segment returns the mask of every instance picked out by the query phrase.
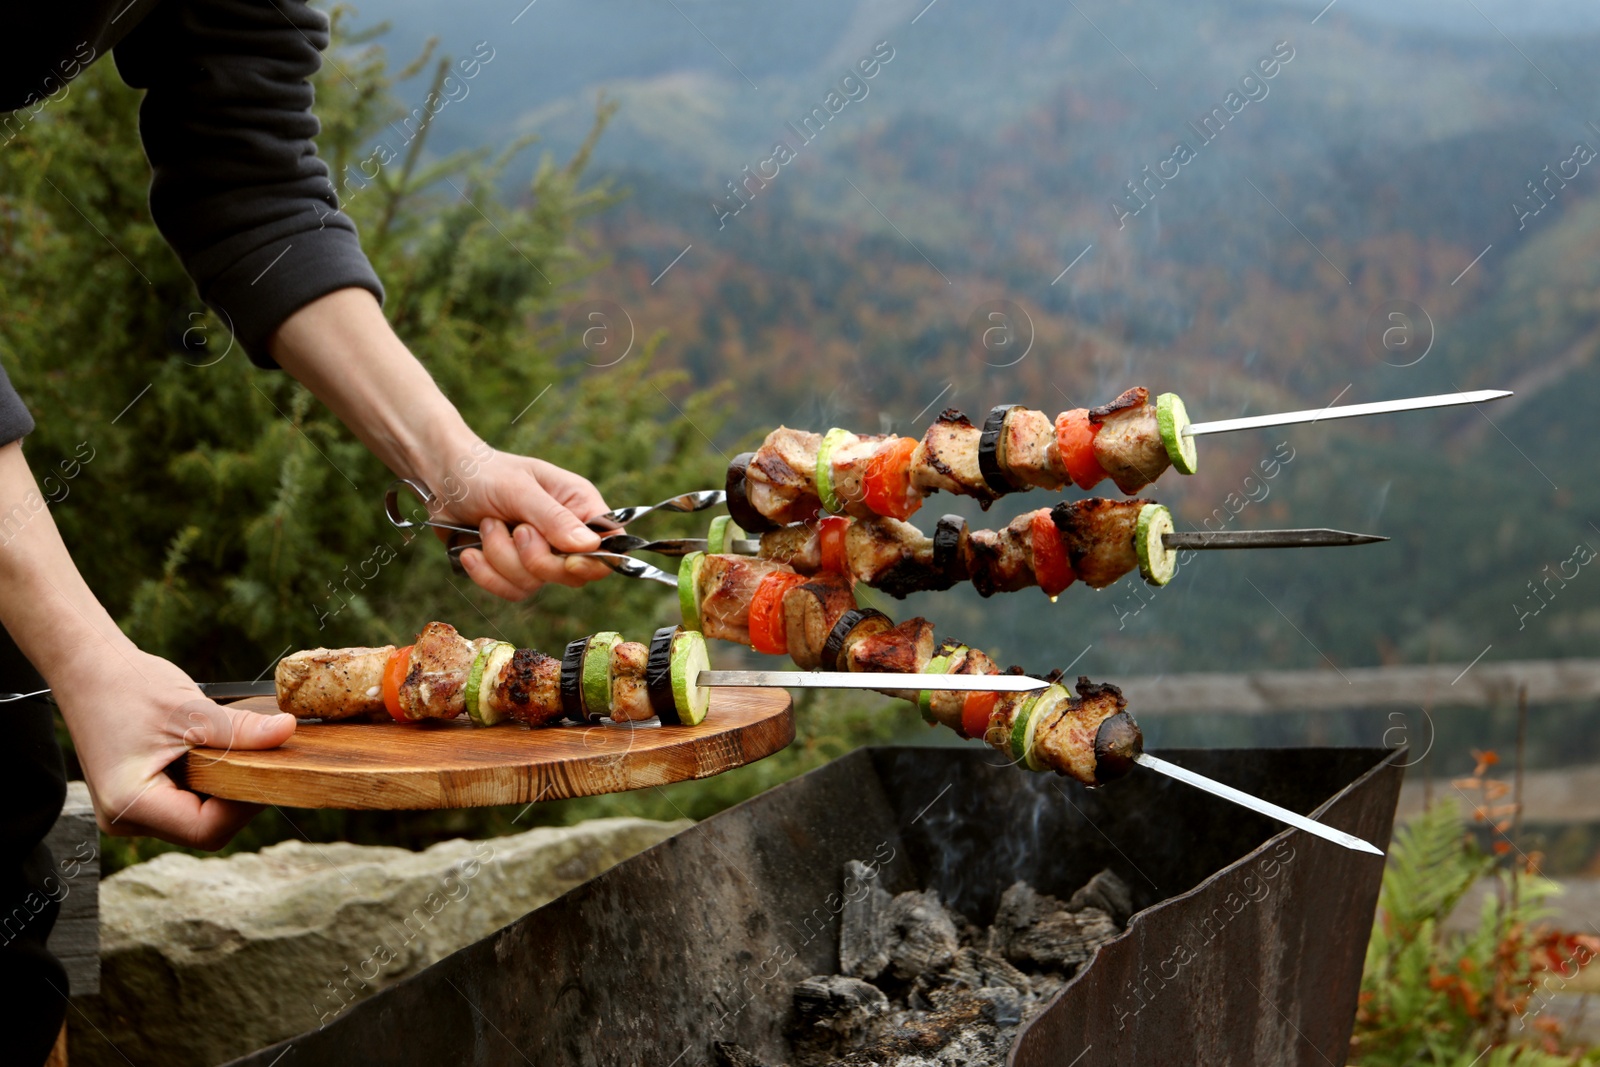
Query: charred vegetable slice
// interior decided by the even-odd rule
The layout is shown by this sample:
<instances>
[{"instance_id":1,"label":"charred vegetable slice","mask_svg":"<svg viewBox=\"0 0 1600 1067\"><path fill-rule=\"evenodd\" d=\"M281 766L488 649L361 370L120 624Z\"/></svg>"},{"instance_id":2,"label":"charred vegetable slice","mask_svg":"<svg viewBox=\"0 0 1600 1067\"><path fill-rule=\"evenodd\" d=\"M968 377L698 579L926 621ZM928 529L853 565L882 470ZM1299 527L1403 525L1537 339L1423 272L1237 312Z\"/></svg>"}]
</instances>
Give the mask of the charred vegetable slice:
<instances>
[{"instance_id":1,"label":"charred vegetable slice","mask_svg":"<svg viewBox=\"0 0 1600 1067\"><path fill-rule=\"evenodd\" d=\"M968 646L957 645L934 655L923 672L930 674L946 674L968 650ZM917 703L922 719L931 725L937 725L938 721L932 712L931 704L933 693L929 690L920 690Z\"/></svg>"},{"instance_id":2,"label":"charred vegetable slice","mask_svg":"<svg viewBox=\"0 0 1600 1067\"><path fill-rule=\"evenodd\" d=\"M680 631L672 640L670 648L670 675L674 706L681 725L697 725L705 720L708 715L711 701L711 690L699 685L698 679L701 672L710 668L709 654L704 636L697 631Z\"/></svg>"},{"instance_id":3,"label":"charred vegetable slice","mask_svg":"<svg viewBox=\"0 0 1600 1067\"><path fill-rule=\"evenodd\" d=\"M958 515L945 515L936 524L932 542L933 568L941 582L947 583L939 588L948 588L964 578L960 549L962 537L967 525L966 520Z\"/></svg>"},{"instance_id":4,"label":"charred vegetable slice","mask_svg":"<svg viewBox=\"0 0 1600 1067\"><path fill-rule=\"evenodd\" d=\"M676 626L664 626L655 631L650 644L646 670L646 688L652 709L664 725L677 725L680 721L673 693L671 666L671 653L674 639L682 630Z\"/></svg>"},{"instance_id":5,"label":"charred vegetable slice","mask_svg":"<svg viewBox=\"0 0 1600 1067\"><path fill-rule=\"evenodd\" d=\"M622 643L621 634L614 632L599 632L590 637L582 658L581 675L582 699L585 719L592 722L610 714L612 700L612 682L611 663L612 653L616 646Z\"/></svg>"},{"instance_id":6,"label":"charred vegetable slice","mask_svg":"<svg viewBox=\"0 0 1600 1067\"><path fill-rule=\"evenodd\" d=\"M678 590L679 604L683 619L683 628L690 630L699 630L702 624L699 609L699 578L705 556L703 552L693 552L683 557L680 563L678 578Z\"/></svg>"},{"instance_id":7,"label":"charred vegetable slice","mask_svg":"<svg viewBox=\"0 0 1600 1067\"><path fill-rule=\"evenodd\" d=\"M1183 430L1191 424L1184 402L1175 393L1165 393L1158 396L1156 404L1157 421L1163 443L1174 467L1182 474L1191 475L1197 473L1198 459L1197 448L1194 437L1184 434Z\"/></svg>"},{"instance_id":8,"label":"charred vegetable slice","mask_svg":"<svg viewBox=\"0 0 1600 1067\"><path fill-rule=\"evenodd\" d=\"M1047 767L1037 759L1035 740L1038 727L1051 711L1061 703L1071 699L1071 695L1065 687L1056 684L1038 694L1029 711L1023 742L1023 759L1028 769L1035 771L1046 771Z\"/></svg>"},{"instance_id":9,"label":"charred vegetable slice","mask_svg":"<svg viewBox=\"0 0 1600 1067\"><path fill-rule=\"evenodd\" d=\"M844 670L846 666L840 662L845 643L851 633L859 626L872 620L881 620L876 624L878 630L891 628L893 624L884 613L875 609L852 609L843 614L830 632L824 644L822 654L822 664L825 669L837 671Z\"/></svg>"},{"instance_id":10,"label":"charred vegetable slice","mask_svg":"<svg viewBox=\"0 0 1600 1067\"><path fill-rule=\"evenodd\" d=\"M734 457L729 466L725 480L726 504L730 517L742 527L757 534L778 528L777 524L770 520L752 505L748 497L747 474L749 465L755 456L755 452L745 452Z\"/></svg>"},{"instance_id":11,"label":"charred vegetable slice","mask_svg":"<svg viewBox=\"0 0 1600 1067\"><path fill-rule=\"evenodd\" d=\"M1158 586L1166 585L1176 573L1178 552L1166 546L1162 535L1173 532L1174 526L1170 511L1164 505L1148 504L1141 508L1136 524L1135 543L1141 574L1147 583Z\"/></svg>"},{"instance_id":12,"label":"charred vegetable slice","mask_svg":"<svg viewBox=\"0 0 1600 1067\"><path fill-rule=\"evenodd\" d=\"M844 511L843 505L834 490L831 456L834 449L853 436L849 431L838 428L832 428L824 435L818 451L815 472L815 486L824 511L835 514Z\"/></svg>"},{"instance_id":13,"label":"charred vegetable slice","mask_svg":"<svg viewBox=\"0 0 1600 1067\"><path fill-rule=\"evenodd\" d=\"M1033 734L1034 716L1041 703L1036 693L1028 693L1023 696L1019 707L1013 719L1012 730L1010 741L1010 754L1013 760L1022 763L1026 762Z\"/></svg>"},{"instance_id":14,"label":"charred vegetable slice","mask_svg":"<svg viewBox=\"0 0 1600 1067\"><path fill-rule=\"evenodd\" d=\"M506 642L496 641L480 648L469 671L465 695L466 709L471 720L476 724L482 726L494 725L505 718L505 714L495 712L484 705L481 699L482 682L484 677L491 676L490 665L501 666L515 652L514 646Z\"/></svg>"},{"instance_id":15,"label":"charred vegetable slice","mask_svg":"<svg viewBox=\"0 0 1600 1067\"><path fill-rule=\"evenodd\" d=\"M717 516L710 524L707 535L707 552L711 554L731 553L733 541L746 538L746 534L730 516Z\"/></svg>"},{"instance_id":16,"label":"charred vegetable slice","mask_svg":"<svg viewBox=\"0 0 1600 1067\"><path fill-rule=\"evenodd\" d=\"M584 712L581 679L584 655L589 639L585 637L570 641L565 649L562 661L559 687L564 717L574 721L584 721Z\"/></svg>"},{"instance_id":17,"label":"charred vegetable slice","mask_svg":"<svg viewBox=\"0 0 1600 1067\"><path fill-rule=\"evenodd\" d=\"M999 496L1018 491L1018 487L1005 470L1003 432L1006 416L1018 405L999 405L990 410L981 432L978 455L980 471L989 488Z\"/></svg>"}]
</instances>

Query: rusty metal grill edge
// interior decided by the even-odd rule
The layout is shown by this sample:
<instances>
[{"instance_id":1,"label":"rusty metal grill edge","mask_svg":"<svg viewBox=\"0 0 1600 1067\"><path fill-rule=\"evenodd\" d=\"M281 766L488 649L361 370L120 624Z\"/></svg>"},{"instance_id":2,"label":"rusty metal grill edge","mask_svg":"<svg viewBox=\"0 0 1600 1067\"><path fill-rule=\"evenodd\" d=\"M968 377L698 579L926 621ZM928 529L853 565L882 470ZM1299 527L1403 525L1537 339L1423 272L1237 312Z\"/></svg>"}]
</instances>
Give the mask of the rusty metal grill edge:
<instances>
[{"instance_id":1,"label":"rusty metal grill edge","mask_svg":"<svg viewBox=\"0 0 1600 1067\"><path fill-rule=\"evenodd\" d=\"M471 1064L693 1067L712 1063L713 1041L734 1041L777 1063L786 1062L790 988L798 979L836 970L840 873L846 859L878 864L889 890L931 887L971 919L989 921L1005 888L1019 878L1062 896L1106 866L1132 887L1139 914L1017 1039L1010 1061L1017 1065L1342 1064L1383 864L1298 833L1144 770L1099 791L1053 776L1020 773L979 749L893 747L860 750L715 816L612 869L490 936L347 1010L327 1025L233 1062L267 1067L292 1046L293 1064ZM1388 841L1403 771L1400 752L1384 749L1166 750L1162 756L1381 844Z\"/></svg>"}]
</instances>

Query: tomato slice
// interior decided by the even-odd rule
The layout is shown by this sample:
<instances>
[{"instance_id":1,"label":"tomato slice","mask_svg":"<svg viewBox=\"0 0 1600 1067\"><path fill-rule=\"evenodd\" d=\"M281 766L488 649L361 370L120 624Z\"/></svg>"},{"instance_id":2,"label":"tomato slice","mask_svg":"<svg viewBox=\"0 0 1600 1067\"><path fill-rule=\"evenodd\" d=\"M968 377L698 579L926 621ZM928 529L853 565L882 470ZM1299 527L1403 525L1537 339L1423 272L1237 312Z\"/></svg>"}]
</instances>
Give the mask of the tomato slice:
<instances>
[{"instance_id":1,"label":"tomato slice","mask_svg":"<svg viewBox=\"0 0 1600 1067\"><path fill-rule=\"evenodd\" d=\"M767 574L758 585L752 598L748 621L752 645L756 651L772 655L787 655L787 642L785 621L782 606L784 595L792 588L807 581L806 577L784 569Z\"/></svg>"},{"instance_id":2,"label":"tomato slice","mask_svg":"<svg viewBox=\"0 0 1600 1067\"><path fill-rule=\"evenodd\" d=\"M848 560L845 540L850 520L843 516L829 516L820 521L819 530L821 567L823 571L840 574L849 577Z\"/></svg>"},{"instance_id":3,"label":"tomato slice","mask_svg":"<svg viewBox=\"0 0 1600 1067\"><path fill-rule=\"evenodd\" d=\"M1060 533L1051 517L1049 509L1041 509L1034 513L1031 524L1032 562L1035 575L1041 588L1047 596L1054 598L1072 584L1077 579L1061 540Z\"/></svg>"},{"instance_id":4,"label":"tomato slice","mask_svg":"<svg viewBox=\"0 0 1600 1067\"><path fill-rule=\"evenodd\" d=\"M998 702L999 694L995 692L971 691L964 700L961 721L963 735L969 738L985 740L990 718Z\"/></svg>"},{"instance_id":5,"label":"tomato slice","mask_svg":"<svg viewBox=\"0 0 1600 1067\"><path fill-rule=\"evenodd\" d=\"M898 438L882 445L868 463L864 476L863 503L877 514L903 520L908 518L922 506L923 497L910 483L910 459L918 444L914 438Z\"/></svg>"},{"instance_id":6,"label":"tomato slice","mask_svg":"<svg viewBox=\"0 0 1600 1067\"><path fill-rule=\"evenodd\" d=\"M381 689L384 705L392 717L398 721L408 721L400 704L399 697L399 690L409 670L411 652L414 646L406 646L393 652L386 665L382 678Z\"/></svg>"},{"instance_id":7,"label":"tomato slice","mask_svg":"<svg viewBox=\"0 0 1600 1067\"><path fill-rule=\"evenodd\" d=\"M1056 421L1057 444L1065 467L1073 482L1081 489L1088 489L1109 476L1094 456L1093 441L1101 426L1088 420L1088 409L1075 409L1060 414Z\"/></svg>"}]
</instances>

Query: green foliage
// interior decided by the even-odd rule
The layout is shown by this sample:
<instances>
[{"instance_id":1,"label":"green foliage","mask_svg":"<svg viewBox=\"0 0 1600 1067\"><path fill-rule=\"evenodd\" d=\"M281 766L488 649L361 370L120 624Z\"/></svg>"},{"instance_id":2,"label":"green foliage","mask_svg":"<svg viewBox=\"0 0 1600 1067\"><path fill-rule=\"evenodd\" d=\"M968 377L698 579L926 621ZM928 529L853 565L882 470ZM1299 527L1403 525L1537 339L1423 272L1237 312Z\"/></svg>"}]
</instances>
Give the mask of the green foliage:
<instances>
[{"instance_id":1,"label":"green foliage","mask_svg":"<svg viewBox=\"0 0 1600 1067\"><path fill-rule=\"evenodd\" d=\"M1350 1063L1370 1067L1425 1064L1437 1067L1466 1067L1474 1063L1543 1067L1577 1063L1600 1063L1600 1052L1563 1054L1557 1051L1558 1029L1540 1020L1535 991L1549 967L1550 953L1564 944L1558 935L1535 928L1558 885L1523 868L1497 869L1494 858L1482 852L1467 834L1454 802L1435 804L1396 833L1379 898L1379 914L1369 942ZM1442 925L1469 890L1488 877L1495 891L1486 893L1477 925L1466 932L1444 932Z\"/></svg>"},{"instance_id":2,"label":"green foliage","mask_svg":"<svg viewBox=\"0 0 1600 1067\"><path fill-rule=\"evenodd\" d=\"M520 606L499 601L451 572L440 545L395 531L383 516L380 497L391 476L325 409L288 376L252 368L216 317L206 312L147 214L148 172L137 137L137 95L104 62L92 68L0 155L0 357L40 423L25 449L56 505L53 513L86 578L135 641L202 679L258 678L289 648L402 642L433 617L532 647L556 648L575 634L619 627L638 639L674 615L673 595L653 584L613 578L579 591L551 587ZM520 196L501 196L527 145L433 159L420 149L426 130L409 143L382 49L346 35L336 13L337 49L316 82L322 151L387 291L386 314L484 440L584 473L614 505L637 503L720 482L724 458L705 443L719 426L715 392L684 393L680 376L651 369L658 337L640 337L622 362L605 368L584 365L561 326L570 284L593 267L581 222L614 198L605 187L582 180L589 152L613 109L602 99L591 140L565 165L541 159ZM454 834L512 828L510 817L490 812L358 817L342 813L268 813L240 838L247 848L298 833L423 844L446 824ZM683 787L638 810L703 815L820 760L832 722L846 745L881 736L877 715L843 710L820 724L808 747L730 780ZM381 143L400 149L373 181L346 181ZM110 868L151 852L151 843L108 842ZM567 805L563 818L626 808L635 798ZM665 535L696 530L682 519L651 526ZM418 74L426 55L399 76Z\"/></svg>"}]
</instances>

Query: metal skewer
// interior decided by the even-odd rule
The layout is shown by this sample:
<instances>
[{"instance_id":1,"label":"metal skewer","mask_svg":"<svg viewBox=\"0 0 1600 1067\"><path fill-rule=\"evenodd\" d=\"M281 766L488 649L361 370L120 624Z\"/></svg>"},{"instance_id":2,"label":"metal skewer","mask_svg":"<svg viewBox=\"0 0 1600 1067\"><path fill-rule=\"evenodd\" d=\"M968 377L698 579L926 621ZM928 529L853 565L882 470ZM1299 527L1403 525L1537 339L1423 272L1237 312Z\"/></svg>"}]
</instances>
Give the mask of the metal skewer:
<instances>
[{"instance_id":1,"label":"metal skewer","mask_svg":"<svg viewBox=\"0 0 1600 1067\"><path fill-rule=\"evenodd\" d=\"M995 692L1031 692L1048 688L1053 683L1026 675L958 675L911 673L857 673L818 671L702 670L697 677L697 684L705 686L847 689L914 689Z\"/></svg>"},{"instance_id":2,"label":"metal skewer","mask_svg":"<svg viewBox=\"0 0 1600 1067\"><path fill-rule=\"evenodd\" d=\"M1487 402L1513 395L1512 391L1491 389L1341 406L1188 424L1181 431L1184 436L1193 436L1363 416Z\"/></svg>"},{"instance_id":3,"label":"metal skewer","mask_svg":"<svg viewBox=\"0 0 1600 1067\"><path fill-rule=\"evenodd\" d=\"M1209 550L1326 547L1349 546L1388 541L1384 536L1320 528L1302 529L1235 531L1192 531L1163 534L1163 544L1170 549ZM644 551L674 557L707 550L709 542L703 538L680 538L652 540L627 534L616 534L603 539L600 552L618 554ZM727 542L728 553L759 557L762 543L757 539L735 539Z\"/></svg>"},{"instance_id":4,"label":"metal skewer","mask_svg":"<svg viewBox=\"0 0 1600 1067\"><path fill-rule=\"evenodd\" d=\"M1194 772L1143 752L1135 757L1135 761L1144 767L1225 799L1256 812L1352 850L1383 856L1383 851L1364 840Z\"/></svg>"}]
</instances>

